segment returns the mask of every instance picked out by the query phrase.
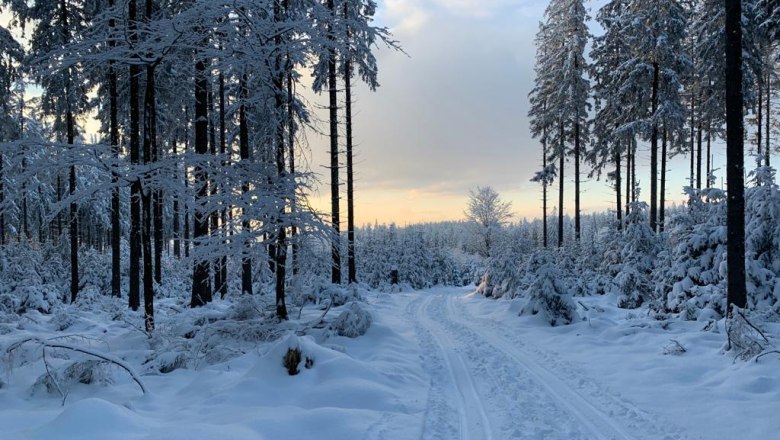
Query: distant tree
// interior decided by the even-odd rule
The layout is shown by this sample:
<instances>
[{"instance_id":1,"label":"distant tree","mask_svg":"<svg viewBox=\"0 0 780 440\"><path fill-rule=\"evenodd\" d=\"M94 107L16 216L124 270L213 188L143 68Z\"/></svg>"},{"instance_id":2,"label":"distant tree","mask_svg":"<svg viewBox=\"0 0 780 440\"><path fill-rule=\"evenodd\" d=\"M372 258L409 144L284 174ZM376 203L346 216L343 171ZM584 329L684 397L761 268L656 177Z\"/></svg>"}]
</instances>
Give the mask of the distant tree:
<instances>
[{"instance_id":1,"label":"distant tree","mask_svg":"<svg viewBox=\"0 0 780 440\"><path fill-rule=\"evenodd\" d=\"M465 214L468 220L477 225L482 243L484 246L482 250L485 256L489 257L495 236L502 226L506 224L512 216L511 207L511 203L502 201L498 193L491 186L485 186L470 190L468 206Z\"/></svg>"},{"instance_id":2,"label":"distant tree","mask_svg":"<svg viewBox=\"0 0 780 440\"><path fill-rule=\"evenodd\" d=\"M19 125L13 115L11 106L14 90L13 85L19 77L18 67L24 55L22 47L13 37L7 29L0 27L0 142L6 142L12 140L10 134L14 133ZM5 202L4 183L5 178L3 172L4 158L0 150L0 206ZM0 245L4 245L6 232L5 213L0 211Z\"/></svg>"}]
</instances>

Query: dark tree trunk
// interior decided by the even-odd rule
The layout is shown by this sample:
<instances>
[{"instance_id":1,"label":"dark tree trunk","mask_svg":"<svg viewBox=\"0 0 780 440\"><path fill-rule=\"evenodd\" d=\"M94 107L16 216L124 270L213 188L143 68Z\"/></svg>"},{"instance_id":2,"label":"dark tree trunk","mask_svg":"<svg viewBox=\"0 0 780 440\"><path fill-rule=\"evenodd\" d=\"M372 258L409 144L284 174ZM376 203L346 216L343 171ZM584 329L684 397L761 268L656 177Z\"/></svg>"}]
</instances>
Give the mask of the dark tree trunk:
<instances>
[{"instance_id":1,"label":"dark tree trunk","mask_svg":"<svg viewBox=\"0 0 780 440\"><path fill-rule=\"evenodd\" d=\"M348 235L347 239L348 267L348 283L357 283L356 271L355 250L355 232L354 209L354 190L353 167L353 148L352 125L352 111L351 80L352 70L351 61L345 62L345 73L344 77L346 98L345 99L346 144L347 176L347 224Z\"/></svg>"},{"instance_id":2,"label":"dark tree trunk","mask_svg":"<svg viewBox=\"0 0 780 440\"><path fill-rule=\"evenodd\" d=\"M711 127L708 127L706 145L706 156L707 154L706 163L706 181L705 179L706 187L708 188L712 187L713 183L710 179L710 176L712 172L712 166L711 143L712 139L711 132Z\"/></svg>"},{"instance_id":3,"label":"dark tree trunk","mask_svg":"<svg viewBox=\"0 0 780 440\"><path fill-rule=\"evenodd\" d=\"M341 257L339 191L339 164L338 123L338 99L337 80L336 51L332 46L328 52L329 100L330 136L330 161L331 211L332 240L331 244L332 262L331 280L333 284L341 284ZM334 35L333 22L336 18L336 13L333 0L327 0L327 6L332 14L328 26L328 39L333 45L335 39Z\"/></svg>"},{"instance_id":4,"label":"dark tree trunk","mask_svg":"<svg viewBox=\"0 0 780 440\"><path fill-rule=\"evenodd\" d=\"M658 217L658 126L656 122L653 122L651 134L651 160L650 193L650 227L655 232L657 231ZM656 61L653 66L652 101L652 115L655 119L658 107L658 96L660 69L659 65Z\"/></svg>"},{"instance_id":5,"label":"dark tree trunk","mask_svg":"<svg viewBox=\"0 0 780 440\"><path fill-rule=\"evenodd\" d=\"M703 132L701 119L698 124L697 133L697 141L696 164L696 189L702 189L702 167L703 145Z\"/></svg>"},{"instance_id":6,"label":"dark tree trunk","mask_svg":"<svg viewBox=\"0 0 780 440\"><path fill-rule=\"evenodd\" d=\"M616 202L616 210L617 216L618 230L622 230L623 221L622 217L623 207L621 193L622 182L621 169L621 147L620 142L617 143L615 154L615 180Z\"/></svg>"},{"instance_id":7,"label":"dark tree trunk","mask_svg":"<svg viewBox=\"0 0 780 440\"><path fill-rule=\"evenodd\" d=\"M747 305L745 270L744 167L744 134L743 117L744 101L743 96L741 4L741 0L725 0L726 8L726 114L727 136L727 170L728 202L727 206L728 232L727 252L728 282L727 304L730 315L732 305L743 309Z\"/></svg>"},{"instance_id":8,"label":"dark tree trunk","mask_svg":"<svg viewBox=\"0 0 780 440\"><path fill-rule=\"evenodd\" d=\"M112 297L121 297L121 215L119 179L119 172L115 169L112 173L111 212L112 283ZM118 116L118 91L117 76L114 63L110 61L108 74L109 96L109 124L110 140L112 148L112 157L119 162L120 156ZM109 21L109 47L115 47L115 21L112 17ZM113 8L115 0L109 0L109 8ZM117 163L114 168L119 168Z\"/></svg>"},{"instance_id":9,"label":"dark tree trunk","mask_svg":"<svg viewBox=\"0 0 780 440\"><path fill-rule=\"evenodd\" d=\"M625 216L628 217L630 211L631 195L632 182L631 177L632 155L632 149L631 151L632 142L628 141L626 148L626 173L625 204Z\"/></svg>"},{"instance_id":10,"label":"dark tree trunk","mask_svg":"<svg viewBox=\"0 0 780 440\"><path fill-rule=\"evenodd\" d=\"M695 95L693 92L691 98L691 103L690 134L690 170L689 183L691 188L694 188L695 170L695 113L696 108L695 105Z\"/></svg>"},{"instance_id":11,"label":"dark tree trunk","mask_svg":"<svg viewBox=\"0 0 780 440\"><path fill-rule=\"evenodd\" d=\"M240 88L239 127L239 138L240 158L243 163L249 161L248 119L247 115L246 104L248 92L247 78L245 74L241 80ZM248 211L244 208L242 223L242 228L246 245L245 253L242 257L242 294L253 294L252 277L251 242L249 238L251 231L251 224L248 217ZM249 192L249 183L245 180L242 185L242 190L244 194Z\"/></svg>"},{"instance_id":12,"label":"dark tree trunk","mask_svg":"<svg viewBox=\"0 0 780 440\"><path fill-rule=\"evenodd\" d=\"M130 201L130 231L129 292L128 299L130 308L135 311L140 307L140 262L142 250L141 223L141 205L142 191L140 178L135 178L131 184ZM130 157L134 172L137 172L140 161L140 111L139 104L140 88L139 84L140 68L137 64L130 64L129 88L130 110ZM138 42L137 24L137 9L136 0L130 0L128 6L128 31L131 46Z\"/></svg>"},{"instance_id":13,"label":"dark tree trunk","mask_svg":"<svg viewBox=\"0 0 780 440\"><path fill-rule=\"evenodd\" d=\"M632 152L631 171L631 202L638 202L637 187L638 187L636 177L636 162L637 142L635 137L631 143Z\"/></svg>"},{"instance_id":14,"label":"dark tree trunk","mask_svg":"<svg viewBox=\"0 0 780 440\"><path fill-rule=\"evenodd\" d=\"M285 104L287 99L285 82L286 74L286 63L283 55L280 50L276 56L274 81L276 125L276 149L275 154L277 173L277 177L283 184L285 177L285 130L287 119ZM277 226L275 254L276 284L275 288L276 298L276 316L281 320L286 320L288 316L285 299L287 248L286 227L284 219L285 211L285 206L281 203L276 222ZM275 22L279 23L284 21L282 6L278 0L274 5L274 16ZM275 39L276 46L281 48L284 42L283 37L279 34ZM287 193L284 198L287 199Z\"/></svg>"},{"instance_id":15,"label":"dark tree trunk","mask_svg":"<svg viewBox=\"0 0 780 440\"><path fill-rule=\"evenodd\" d=\"M575 122L575 140L574 150L575 172L575 237L578 242L581 237L581 225L580 192L580 126L579 122Z\"/></svg>"},{"instance_id":16,"label":"dark tree trunk","mask_svg":"<svg viewBox=\"0 0 780 440\"><path fill-rule=\"evenodd\" d=\"M200 203L204 202L209 193L209 181L207 172L198 164L194 169L195 181L197 188L194 217L193 253L195 257L192 286L191 307L203 306L212 300L209 279L209 261L203 251L204 242L209 232L209 218L208 214ZM208 79L206 71L206 60L201 59L195 65L195 114L194 118L195 136L194 142L196 154L200 160L208 153Z\"/></svg>"},{"instance_id":17,"label":"dark tree trunk","mask_svg":"<svg viewBox=\"0 0 780 440\"><path fill-rule=\"evenodd\" d=\"M4 160L2 152L0 152L0 206L4 203L5 199L4 188L4 175L3 170ZM4 212L0 209L0 246L4 246L6 244L5 233L5 219Z\"/></svg>"},{"instance_id":18,"label":"dark tree trunk","mask_svg":"<svg viewBox=\"0 0 780 440\"><path fill-rule=\"evenodd\" d=\"M765 103L766 107L765 112L766 113L765 118L766 123L765 130L765 166L771 166L771 145L770 141L771 135L771 94L772 64L767 60L766 67L767 72L766 83L766 98ZM768 60L770 58L771 50L767 56Z\"/></svg>"},{"instance_id":19,"label":"dark tree trunk","mask_svg":"<svg viewBox=\"0 0 780 440\"><path fill-rule=\"evenodd\" d=\"M219 120L220 142L220 155L227 155L226 111L225 90L225 79L224 74L220 72L219 79ZM227 294L227 257L223 254L219 259L217 271L220 275L221 283L218 283L216 287L220 294L220 297L224 299ZM228 207L223 207L220 213L220 220L223 237L223 244L227 245L226 239L227 231L227 217Z\"/></svg>"},{"instance_id":20,"label":"dark tree trunk","mask_svg":"<svg viewBox=\"0 0 780 440\"><path fill-rule=\"evenodd\" d=\"M218 153L216 134L217 129L216 125L218 121L214 119L220 117L215 109L213 88L209 80L208 97L208 111L211 116L209 120L209 137L210 153L216 156ZM223 283L222 276L222 272L220 269L221 257L219 254L212 262L214 281L213 288L213 292L221 292L221 287ZM220 242L225 243L221 235L219 220L221 209L213 211L210 216L211 233L212 237L220 237ZM218 195L220 191L219 185L213 184L210 191L212 195Z\"/></svg>"},{"instance_id":21,"label":"dark tree trunk","mask_svg":"<svg viewBox=\"0 0 780 440\"><path fill-rule=\"evenodd\" d=\"M756 126L756 153L759 158L758 161L758 166L761 166L761 160L763 157L763 144L762 140L763 118L763 89L762 85L763 81L761 73L759 73L756 80L758 102L757 103Z\"/></svg>"},{"instance_id":22,"label":"dark tree trunk","mask_svg":"<svg viewBox=\"0 0 780 440\"><path fill-rule=\"evenodd\" d=\"M180 209L180 203L178 194L173 193L172 220L173 250L175 258L180 259L182 255L181 250L181 240ZM172 151L172 155L175 159L177 156L177 139L174 138L171 143ZM178 161L174 171L174 176L177 181L180 177L178 166Z\"/></svg>"},{"instance_id":23,"label":"dark tree trunk","mask_svg":"<svg viewBox=\"0 0 780 440\"><path fill-rule=\"evenodd\" d=\"M667 156L668 132L665 123L664 125L662 137L661 162L660 198L659 207L659 231L663 232L665 228L665 206L666 176Z\"/></svg>"},{"instance_id":24,"label":"dark tree trunk","mask_svg":"<svg viewBox=\"0 0 780 440\"><path fill-rule=\"evenodd\" d=\"M75 303L79 289L78 249L79 245L78 210L78 206L74 199L76 191L77 179L75 165L71 165L69 172L69 194L72 199L69 208L70 261L71 265L70 302ZM70 146L75 143L75 122L73 110L71 106L71 79L68 72L66 79L65 90L66 116L67 142ZM61 0L59 10L62 29L63 44L68 44L70 37L68 19L67 1ZM25 235L29 236L25 224ZM24 214L26 224L26 211Z\"/></svg>"},{"instance_id":25,"label":"dark tree trunk","mask_svg":"<svg viewBox=\"0 0 780 440\"><path fill-rule=\"evenodd\" d=\"M545 175L542 182L543 186L543 215L542 219L543 229L543 247L548 248L548 226L547 209L548 199L547 176ZM543 159L543 172L546 172L547 168L547 137L546 126L543 129L542 141Z\"/></svg>"},{"instance_id":26,"label":"dark tree trunk","mask_svg":"<svg viewBox=\"0 0 780 440\"><path fill-rule=\"evenodd\" d=\"M295 135L296 129L294 117L294 98L293 75L293 68L289 52L288 54L287 89L288 108L287 109L288 113L287 120L288 124L289 146L289 167L291 175L295 176ZM297 275L299 270L299 263L297 258L298 252L298 243L296 237L298 233L297 227L291 226L292 244L292 261L293 275ZM291 207L293 214L297 209L296 193L291 194Z\"/></svg>"},{"instance_id":27,"label":"dark tree trunk","mask_svg":"<svg viewBox=\"0 0 780 440\"><path fill-rule=\"evenodd\" d=\"M143 219L142 233L144 286L144 319L146 332L151 333L154 329L154 280L156 276L155 262L159 266L159 260L155 261L158 248L155 243L154 252L152 247L153 233L152 227L154 206L153 187L147 180L146 187L142 189ZM143 163L148 166L156 159L157 138L156 127L156 101L155 64L147 64L146 69L146 88L144 98L144 120ZM152 1L146 0L144 20L147 25L151 21Z\"/></svg>"},{"instance_id":28,"label":"dark tree trunk","mask_svg":"<svg viewBox=\"0 0 780 440\"><path fill-rule=\"evenodd\" d=\"M560 130L559 149L558 157L559 155L559 186L558 233L558 247L562 247L564 238L563 234L564 232L564 212L563 208L564 202L564 170L565 162L564 139L564 125L563 121L560 121L559 132Z\"/></svg>"}]
</instances>

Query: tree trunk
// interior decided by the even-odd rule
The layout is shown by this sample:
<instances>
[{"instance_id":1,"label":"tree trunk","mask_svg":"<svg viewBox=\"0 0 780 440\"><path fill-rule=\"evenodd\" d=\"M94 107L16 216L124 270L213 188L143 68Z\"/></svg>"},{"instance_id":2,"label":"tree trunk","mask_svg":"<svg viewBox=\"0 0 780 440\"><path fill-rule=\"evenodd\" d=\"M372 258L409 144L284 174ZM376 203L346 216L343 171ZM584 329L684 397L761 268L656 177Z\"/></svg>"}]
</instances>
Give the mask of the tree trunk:
<instances>
[{"instance_id":1,"label":"tree trunk","mask_svg":"<svg viewBox=\"0 0 780 440\"><path fill-rule=\"evenodd\" d=\"M247 77L245 73L241 80L240 88L239 127L239 136L240 158L243 163L249 161L248 121L246 107L246 103L248 95ZM245 253L242 257L242 294L253 294L252 277L251 241L249 238L251 231L251 224L248 217L248 212L245 208L243 211L242 228L246 245ZM242 192L245 194L249 192L249 182L244 181L242 185Z\"/></svg>"},{"instance_id":2,"label":"tree trunk","mask_svg":"<svg viewBox=\"0 0 780 440\"><path fill-rule=\"evenodd\" d=\"M140 178L135 178L131 184L130 201L130 233L129 292L128 299L130 308L135 311L140 307L140 262L142 250L141 223L141 194L142 190ZM139 104L140 88L139 84L140 68L137 64L131 64L129 73L130 125L130 156L133 172L137 172L140 161L140 111ZM137 9L136 0L130 0L128 6L128 31L131 46L138 42L137 23Z\"/></svg>"},{"instance_id":3,"label":"tree trunk","mask_svg":"<svg viewBox=\"0 0 780 440\"><path fill-rule=\"evenodd\" d=\"M543 247L548 248L548 224L547 211L548 197L547 178L546 174L543 178L543 215L542 219L543 227ZM543 159L543 172L546 172L547 168L547 138L546 125L543 129L542 141Z\"/></svg>"},{"instance_id":4,"label":"tree trunk","mask_svg":"<svg viewBox=\"0 0 780 440\"><path fill-rule=\"evenodd\" d=\"M287 109L288 113L287 120L288 124L289 146L289 167L291 175L294 176L296 171L295 162L295 133L296 129L294 117L294 98L293 75L293 68L290 54L288 52L287 83ZM298 245L296 237L298 233L297 227L291 226L292 244L292 261L293 275L297 275L299 270L298 253ZM297 209L296 193L294 191L291 196L291 209L294 214Z\"/></svg>"},{"instance_id":5,"label":"tree trunk","mask_svg":"<svg viewBox=\"0 0 780 440\"><path fill-rule=\"evenodd\" d=\"M333 284L341 284L340 218L339 197L339 177L338 112L338 101L336 55L335 49L331 46L328 52L329 100L330 132L330 159L331 213L332 239L331 244L332 262L331 279ZM335 44L333 22L337 18L333 0L327 0L327 6L331 13L330 21L328 25L328 39L332 45Z\"/></svg>"},{"instance_id":6,"label":"tree trunk","mask_svg":"<svg viewBox=\"0 0 780 440\"><path fill-rule=\"evenodd\" d=\"M78 212L78 205L72 198L69 208L70 263L71 267L70 299L71 303L75 303L79 289L78 251L79 243ZM69 146L75 144L75 122L73 110L71 106L71 79L68 71L66 79L65 90L67 142ZM70 39L67 4L65 0L60 0L59 9L62 30L63 44L68 44ZM71 198L75 197L77 181L75 165L71 165L69 172L69 194ZM25 214L25 228L26 230L26 211ZM25 235L29 232L25 230Z\"/></svg>"},{"instance_id":7,"label":"tree trunk","mask_svg":"<svg viewBox=\"0 0 780 440\"><path fill-rule=\"evenodd\" d=\"M352 120L352 111L351 80L352 70L351 61L346 62L344 79L345 83L345 106L346 140L347 180L348 238L348 283L356 283L355 238L354 205L353 153Z\"/></svg>"},{"instance_id":8,"label":"tree trunk","mask_svg":"<svg viewBox=\"0 0 780 440\"><path fill-rule=\"evenodd\" d=\"M668 133L665 123L664 125L662 139L661 162L660 198L659 207L659 231L663 232L665 228L665 207L666 175L667 155Z\"/></svg>"},{"instance_id":9,"label":"tree trunk","mask_svg":"<svg viewBox=\"0 0 780 440\"><path fill-rule=\"evenodd\" d=\"M154 329L154 280L156 276L155 258L158 248L152 246L153 234L152 228L154 205L153 195L154 191L153 186L147 181L145 188L142 187L143 221L142 232L144 284L144 320L147 333L151 333ZM146 88L144 98L144 122L143 163L148 166L156 159L157 138L156 127L156 101L155 64L147 64L146 69ZM144 22L148 25L151 19L152 7L152 0L146 0L146 5L144 17Z\"/></svg>"},{"instance_id":10,"label":"tree trunk","mask_svg":"<svg viewBox=\"0 0 780 440\"><path fill-rule=\"evenodd\" d=\"M226 112L225 89L225 79L224 74L220 71L219 80L219 120L220 142L220 154L224 156L227 152ZM216 287L220 294L220 297L224 299L227 294L227 257L223 254L219 260L217 271L220 275L221 283L218 283ZM220 216L221 229L223 236L223 244L227 246L227 215L228 209L226 206L221 209Z\"/></svg>"},{"instance_id":11,"label":"tree trunk","mask_svg":"<svg viewBox=\"0 0 780 440\"><path fill-rule=\"evenodd\" d=\"M203 306L212 300L209 279L209 265L208 256L203 253L204 241L209 233L209 217L201 204L209 196L209 179L206 171L198 163L194 170L195 182L197 189L195 200L193 244L193 252L195 259L193 274L191 302L191 307ZM194 119L195 135L194 143L196 156L202 160L203 156L208 154L208 79L206 69L206 60L201 59L195 65L195 115Z\"/></svg>"},{"instance_id":12,"label":"tree trunk","mask_svg":"<svg viewBox=\"0 0 780 440\"><path fill-rule=\"evenodd\" d=\"M109 92L109 127L112 156L117 162L112 173L111 210L111 237L112 259L112 297L121 297L121 213L119 179L118 162L120 158L118 114L118 93L117 74L113 62L109 62L108 78ZM115 19L111 18L109 22L109 47L115 47ZM109 8L114 8L114 0L109 0Z\"/></svg>"},{"instance_id":13,"label":"tree trunk","mask_svg":"<svg viewBox=\"0 0 780 440\"><path fill-rule=\"evenodd\" d=\"M697 141L696 164L696 188L700 190L702 187L702 165L703 135L702 122L703 121L699 120L697 131Z\"/></svg>"},{"instance_id":14,"label":"tree trunk","mask_svg":"<svg viewBox=\"0 0 780 440\"><path fill-rule=\"evenodd\" d=\"M690 134L690 172L689 183L691 188L695 187L694 186L695 170L695 159L694 161L695 153L695 95L692 91L691 98L691 103Z\"/></svg>"},{"instance_id":15,"label":"tree trunk","mask_svg":"<svg viewBox=\"0 0 780 440\"><path fill-rule=\"evenodd\" d=\"M763 81L761 72L759 73L756 80L758 102L757 103L756 126L756 153L758 157L758 161L757 165L761 166L762 159L764 155L763 152L762 132L763 124L763 89L762 85Z\"/></svg>"},{"instance_id":16,"label":"tree trunk","mask_svg":"<svg viewBox=\"0 0 780 440\"><path fill-rule=\"evenodd\" d=\"M712 165L711 146L711 142L712 138L711 133L711 127L708 127L706 145L706 152L707 156L706 161L706 187L710 189L713 185L713 182L711 181L710 176L712 172Z\"/></svg>"},{"instance_id":17,"label":"tree trunk","mask_svg":"<svg viewBox=\"0 0 780 440\"><path fill-rule=\"evenodd\" d=\"M621 146L619 140L616 146L615 157L615 180L616 202L616 210L617 216L618 230L622 230L623 220L622 218L623 208L621 193L622 182L621 175Z\"/></svg>"},{"instance_id":18,"label":"tree trunk","mask_svg":"<svg viewBox=\"0 0 780 440\"><path fill-rule=\"evenodd\" d=\"M770 141L771 135L771 94L772 64L769 60L771 56L771 51L768 51L767 57L767 61L765 64L767 72L766 83L766 98L765 102L766 108L766 114L765 119L766 123L765 130L765 166L771 166L771 145Z\"/></svg>"},{"instance_id":19,"label":"tree trunk","mask_svg":"<svg viewBox=\"0 0 780 440\"><path fill-rule=\"evenodd\" d=\"M631 197L632 181L631 177L632 155L632 142L628 141L626 148L626 172L625 205L625 216L628 217L630 210Z\"/></svg>"},{"instance_id":20,"label":"tree trunk","mask_svg":"<svg viewBox=\"0 0 780 440\"><path fill-rule=\"evenodd\" d=\"M287 119L285 103L287 99L285 82L286 74L286 63L281 50L277 53L275 65L276 70L274 80L276 127L276 156L277 179L284 183L285 176L285 130ZM276 317L281 320L286 320L288 317L285 299L287 250L286 227L284 219L285 211L285 205L281 203L276 221L277 230L275 251L276 287L275 285ZM283 22L284 18L281 4L277 0L274 4L274 19L277 24ZM281 48L284 42L280 34L275 39L276 47ZM283 194L284 199L288 199L287 194Z\"/></svg>"},{"instance_id":21,"label":"tree trunk","mask_svg":"<svg viewBox=\"0 0 780 440\"><path fill-rule=\"evenodd\" d=\"M181 240L180 209L179 197L177 193L173 193L172 221L173 251L175 258L180 259L182 255L181 250ZM180 176L178 168L177 147L178 140L174 137L171 143L172 151L172 156L177 159L177 164L174 171L175 180L179 180Z\"/></svg>"},{"instance_id":22,"label":"tree trunk","mask_svg":"<svg viewBox=\"0 0 780 440\"><path fill-rule=\"evenodd\" d=\"M564 216L563 212L564 196L564 168L565 164L564 139L564 124L562 120L559 123L560 136L559 145L559 190L559 201L558 224L558 247L562 247L564 238L563 234L564 232Z\"/></svg>"},{"instance_id":23,"label":"tree trunk","mask_svg":"<svg viewBox=\"0 0 780 440\"><path fill-rule=\"evenodd\" d=\"M728 277L727 310L730 315L732 306L743 308L747 306L745 270L744 165L744 131L743 120L744 102L742 88L743 79L742 66L742 51L741 0L726 0L726 22L725 26L726 36L726 112L727 138L727 173L728 195L727 213L728 227L727 257Z\"/></svg>"},{"instance_id":24,"label":"tree trunk","mask_svg":"<svg viewBox=\"0 0 780 440\"><path fill-rule=\"evenodd\" d=\"M0 152L0 206L2 206L5 200L4 187L4 177L3 170L4 160L2 152ZM6 243L5 234L5 219L4 212L0 209L0 246L4 246Z\"/></svg>"},{"instance_id":25,"label":"tree trunk","mask_svg":"<svg viewBox=\"0 0 780 440\"><path fill-rule=\"evenodd\" d=\"M217 128L215 118L219 118L220 115L215 110L213 86L209 80L208 95L208 111L211 116L209 120L209 137L210 153L215 156L218 154L216 135ZM221 292L221 287L223 283L222 276L222 272L220 269L221 255L218 255L212 262L214 281L213 288L213 292ZM219 222L221 209L213 211L210 216L211 237L220 237L220 242L224 244L224 239L221 235ZM221 190L215 183L211 188L210 194L217 196Z\"/></svg>"},{"instance_id":26,"label":"tree trunk","mask_svg":"<svg viewBox=\"0 0 780 440\"><path fill-rule=\"evenodd\" d=\"M575 122L575 140L574 150L575 172L575 238L578 242L581 237L581 223L580 200L580 126L579 122Z\"/></svg>"},{"instance_id":27,"label":"tree trunk","mask_svg":"<svg viewBox=\"0 0 780 440\"><path fill-rule=\"evenodd\" d=\"M650 227L655 232L657 231L658 217L658 124L654 121L652 126L651 137L651 160L650 193ZM660 67L658 63L654 61L653 66L652 101L652 117L655 119L658 107L658 95L659 85Z\"/></svg>"}]
</instances>

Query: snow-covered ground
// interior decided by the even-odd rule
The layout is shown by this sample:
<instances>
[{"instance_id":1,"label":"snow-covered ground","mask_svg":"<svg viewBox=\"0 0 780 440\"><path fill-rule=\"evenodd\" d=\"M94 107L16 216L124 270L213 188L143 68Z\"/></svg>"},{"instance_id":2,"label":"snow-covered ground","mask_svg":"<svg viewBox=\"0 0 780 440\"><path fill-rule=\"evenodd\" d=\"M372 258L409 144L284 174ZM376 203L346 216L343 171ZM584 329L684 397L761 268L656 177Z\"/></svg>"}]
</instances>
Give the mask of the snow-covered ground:
<instances>
[{"instance_id":1,"label":"snow-covered ground","mask_svg":"<svg viewBox=\"0 0 780 440\"><path fill-rule=\"evenodd\" d=\"M468 288L443 288L420 292L367 294L368 307L374 318L367 335L353 339L334 335L318 344L312 337L289 334L275 342L258 344L256 348L229 361L176 370L166 374L143 374L142 379L149 391L145 396L124 371L111 367L112 385L78 385L71 388L63 406L61 396L31 391L31 384L45 371L42 360L27 363L8 358L0 389L0 438L11 439L479 439L774 439L780 431L780 379L777 355L767 355L758 362L746 363L719 352L725 338L722 327L703 330L704 322L661 322L614 307L615 297L579 297L583 321L569 326L552 328L534 317L517 317L523 302L493 301L471 294ZM149 351L143 333L121 321L101 320L106 314L81 312L67 333L89 338L93 347L122 358L140 372ZM46 317L39 316L0 337L2 348L24 336L54 336ZM290 346L297 346L314 364L290 377L282 365L282 357ZM65 354L49 348L49 357Z\"/></svg>"}]
</instances>

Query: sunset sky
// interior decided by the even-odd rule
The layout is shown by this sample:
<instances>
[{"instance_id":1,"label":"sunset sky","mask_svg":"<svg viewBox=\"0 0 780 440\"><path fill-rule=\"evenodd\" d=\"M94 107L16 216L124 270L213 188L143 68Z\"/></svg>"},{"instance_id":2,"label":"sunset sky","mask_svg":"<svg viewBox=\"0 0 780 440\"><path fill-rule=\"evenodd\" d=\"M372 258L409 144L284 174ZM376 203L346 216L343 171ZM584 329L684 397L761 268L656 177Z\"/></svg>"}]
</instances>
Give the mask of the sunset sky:
<instances>
[{"instance_id":1,"label":"sunset sky","mask_svg":"<svg viewBox=\"0 0 780 440\"><path fill-rule=\"evenodd\" d=\"M541 187L529 180L541 164L540 144L530 136L528 128L528 95L533 84L534 37L548 1L542 0L381 0L377 22L390 28L408 55L379 49L380 87L374 94L361 87L357 95L354 139L358 143L356 213L358 223L395 222L402 225L415 222L462 219L470 187L490 185L512 203L517 219L539 217L541 213ZM327 138L311 134L309 139L314 167L321 175L323 186L313 205L325 211L330 209L327 171L323 167L327 162ZM614 194L607 184L592 179L583 183L583 214L614 208ZM672 172L667 198L680 201L688 159L680 158L670 163ZM566 211L573 214L573 164L567 166ZM637 170L640 181L649 181L649 169L640 165ZM646 148L639 152L639 165L650 162ZM586 3L594 17L602 1ZM557 206L557 193L553 190L551 197L550 207ZM723 163L723 156L718 150L715 160L716 167ZM326 96L311 98L324 105Z\"/></svg>"}]
</instances>

